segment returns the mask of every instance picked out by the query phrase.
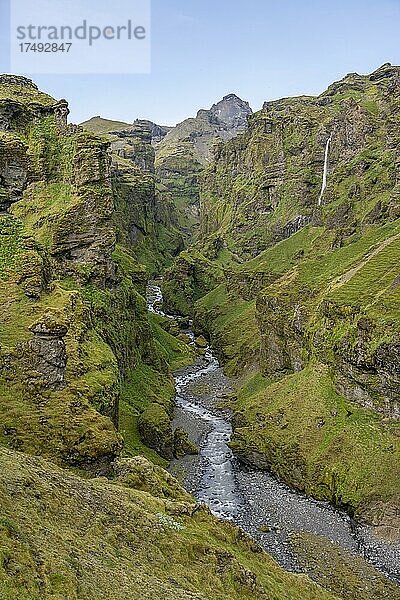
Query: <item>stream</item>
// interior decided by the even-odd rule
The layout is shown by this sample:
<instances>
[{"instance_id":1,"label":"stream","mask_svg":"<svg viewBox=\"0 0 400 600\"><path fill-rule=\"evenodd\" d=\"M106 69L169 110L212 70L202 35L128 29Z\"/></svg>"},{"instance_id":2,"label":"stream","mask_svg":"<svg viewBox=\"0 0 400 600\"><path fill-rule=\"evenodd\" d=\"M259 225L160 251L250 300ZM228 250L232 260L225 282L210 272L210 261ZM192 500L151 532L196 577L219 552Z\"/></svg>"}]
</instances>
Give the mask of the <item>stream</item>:
<instances>
[{"instance_id":1,"label":"stream","mask_svg":"<svg viewBox=\"0 0 400 600\"><path fill-rule=\"evenodd\" d=\"M202 355L191 365L174 373L176 388L176 402L173 427L180 427L188 432L190 440L199 448L199 454L173 460L169 469L195 497L197 501L208 505L213 514L221 518L231 520L241 527L256 540L285 570L300 571L290 539L291 534L306 532L320 536L348 551L365 559L400 585L400 544L391 544L374 535L373 528L356 524L345 511L336 509L326 502L317 501L289 488L268 472L246 467L235 457L229 446L232 430L229 411L218 407L233 389L232 381L226 377L211 349L207 347ZM147 292L148 310L168 318L175 318L161 311L162 297L160 287L149 284ZM184 331L195 345L192 328Z\"/></svg>"}]
</instances>

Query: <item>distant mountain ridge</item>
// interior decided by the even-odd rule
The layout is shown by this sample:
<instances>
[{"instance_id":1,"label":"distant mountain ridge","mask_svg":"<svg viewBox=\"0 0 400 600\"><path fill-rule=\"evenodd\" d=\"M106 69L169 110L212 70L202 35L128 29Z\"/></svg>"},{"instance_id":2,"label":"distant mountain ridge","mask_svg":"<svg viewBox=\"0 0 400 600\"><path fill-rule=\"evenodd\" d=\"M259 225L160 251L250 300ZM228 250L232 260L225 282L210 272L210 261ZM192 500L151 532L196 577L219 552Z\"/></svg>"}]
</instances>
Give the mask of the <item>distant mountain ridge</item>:
<instances>
[{"instance_id":1,"label":"distant mountain ridge","mask_svg":"<svg viewBox=\"0 0 400 600\"><path fill-rule=\"evenodd\" d=\"M132 123L103 118L99 115L95 116L80 124L84 129L97 134L105 134L134 129L139 124L144 128L148 128L152 135L152 144L160 144L158 148L160 156L164 156L163 148L170 148L181 142L189 142L193 144L193 153L200 162L206 162L212 158L212 146L217 140L226 141L245 131L247 127L247 119L253 112L248 103L240 98L235 93L230 93L218 102L212 105L210 109L202 109L198 110L196 117L190 117L172 127L158 124L146 119L137 119Z\"/></svg>"},{"instance_id":2,"label":"distant mountain ridge","mask_svg":"<svg viewBox=\"0 0 400 600\"><path fill-rule=\"evenodd\" d=\"M233 93L229 93L208 109L200 109L195 117L188 118L173 127L159 125L149 120L137 119L131 124L107 119L96 116L82 123L81 126L92 133L107 135L112 141L112 146L119 154L128 152L132 159L132 147L137 147L136 140L140 131L139 138L147 137L147 142L151 143L155 151L155 171L161 192L164 196L166 202L175 204L182 233L188 240L196 232L199 222L199 177L203 170L212 160L217 143L226 142L247 131L249 117L254 113L248 103ZM137 157L142 165L142 155Z\"/></svg>"},{"instance_id":3,"label":"distant mountain ridge","mask_svg":"<svg viewBox=\"0 0 400 600\"><path fill-rule=\"evenodd\" d=\"M247 118L253 113L249 103L239 98L236 94L231 93L215 104L209 109L200 109L195 118L186 119L172 128L161 142L158 151L158 155L161 161L170 154L173 148L178 149L179 144L183 144L185 151L190 150L194 158L204 165L212 159L212 148L216 141L226 141L247 130Z\"/></svg>"}]
</instances>

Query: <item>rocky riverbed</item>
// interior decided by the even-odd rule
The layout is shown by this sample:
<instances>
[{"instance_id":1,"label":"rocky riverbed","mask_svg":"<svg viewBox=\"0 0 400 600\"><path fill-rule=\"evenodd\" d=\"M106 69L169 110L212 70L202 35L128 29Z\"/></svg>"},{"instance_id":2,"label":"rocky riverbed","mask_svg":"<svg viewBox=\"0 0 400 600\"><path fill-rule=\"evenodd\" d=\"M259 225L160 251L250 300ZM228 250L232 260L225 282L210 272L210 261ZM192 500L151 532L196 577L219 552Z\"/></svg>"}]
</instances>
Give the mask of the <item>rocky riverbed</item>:
<instances>
[{"instance_id":1,"label":"rocky riverbed","mask_svg":"<svg viewBox=\"0 0 400 600\"><path fill-rule=\"evenodd\" d=\"M304 562L300 564L293 541L297 534L309 534L320 538L340 551L365 559L396 582L400 584L400 545L387 543L375 536L372 529L358 525L343 511L339 511L327 503L316 501L291 489L267 472L248 468L241 464L228 447L232 430L229 411L223 408L224 400L233 388L233 382L226 377L211 349L207 346L204 356L200 356L194 364L175 373L176 389L176 404L173 427L180 427L188 432L190 440L199 447L199 454L171 461L170 470L196 498L200 502L207 504L215 515L235 522L251 535L286 569L296 571L304 570ZM159 288L153 286L148 293L149 309L163 314L159 307L162 297ZM194 339L193 332L188 330L189 336Z\"/></svg>"}]
</instances>

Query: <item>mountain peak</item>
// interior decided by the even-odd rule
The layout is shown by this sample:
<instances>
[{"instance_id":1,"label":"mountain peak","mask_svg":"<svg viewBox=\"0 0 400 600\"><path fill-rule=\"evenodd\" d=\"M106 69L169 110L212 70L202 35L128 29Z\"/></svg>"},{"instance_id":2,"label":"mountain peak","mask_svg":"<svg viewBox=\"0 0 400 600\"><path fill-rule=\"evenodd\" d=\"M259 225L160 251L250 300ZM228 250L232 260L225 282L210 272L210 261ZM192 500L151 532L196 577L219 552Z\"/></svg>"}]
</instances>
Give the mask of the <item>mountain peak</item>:
<instances>
[{"instance_id":1,"label":"mountain peak","mask_svg":"<svg viewBox=\"0 0 400 600\"><path fill-rule=\"evenodd\" d=\"M237 94L233 93L228 93L230 94L225 95L222 100L221 102L226 101L236 101L243 102L243 101Z\"/></svg>"},{"instance_id":2,"label":"mountain peak","mask_svg":"<svg viewBox=\"0 0 400 600\"><path fill-rule=\"evenodd\" d=\"M252 110L249 105L249 103L243 100L233 93L232 93L225 96L217 103L212 106L209 112L212 119L217 121L229 129L235 129L233 130L244 128L247 126L247 118L252 114Z\"/></svg>"}]
</instances>

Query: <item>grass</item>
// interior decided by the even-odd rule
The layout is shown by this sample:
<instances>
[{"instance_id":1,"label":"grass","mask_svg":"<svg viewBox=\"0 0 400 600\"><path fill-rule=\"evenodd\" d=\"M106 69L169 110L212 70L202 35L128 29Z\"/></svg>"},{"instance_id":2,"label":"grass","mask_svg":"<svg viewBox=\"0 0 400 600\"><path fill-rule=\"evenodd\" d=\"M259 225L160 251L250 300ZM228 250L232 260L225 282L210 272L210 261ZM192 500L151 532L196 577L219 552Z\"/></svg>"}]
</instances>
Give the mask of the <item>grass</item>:
<instances>
[{"instance_id":1,"label":"grass","mask_svg":"<svg viewBox=\"0 0 400 600\"><path fill-rule=\"evenodd\" d=\"M350 239L346 245L333 251L326 253L317 260L316 259L305 262L300 266L299 273L299 279L310 286L319 287L330 282L336 277L340 276L354 265L357 265L368 253L387 239L400 232L400 222L395 222L377 227L371 227L367 229L362 233L357 235L353 240Z\"/></svg>"},{"instance_id":2,"label":"grass","mask_svg":"<svg viewBox=\"0 0 400 600\"><path fill-rule=\"evenodd\" d=\"M182 500L182 492L165 482L160 474L158 488L154 474L151 492L135 489L135 485L141 486L140 467L144 477L151 469L143 460L131 466L134 477L125 477L109 482L103 478L84 480L56 468L45 461L0 449L1 475L0 490L2 514L24 532L27 541L22 542L11 531L0 528L1 545L0 586L4 597L34 600L44 595L97 600L104 598L131 600L139 597L153 600L161 596L167 600L226 600L266 599L287 600L337 600L336 596L316 585L305 576L286 573L267 555L261 551L232 524L219 521L203 510L193 513L193 503ZM169 486L170 497L164 497L164 490ZM42 561L38 567L38 555Z\"/></svg>"},{"instance_id":3,"label":"grass","mask_svg":"<svg viewBox=\"0 0 400 600\"><path fill-rule=\"evenodd\" d=\"M17 268L23 252L23 243L21 238L23 226L21 221L10 216L0 215L0 280L6 281L9 275Z\"/></svg>"},{"instance_id":4,"label":"grass","mask_svg":"<svg viewBox=\"0 0 400 600\"><path fill-rule=\"evenodd\" d=\"M321 537L304 532L293 536L292 540L301 564L307 574L315 581L326 587L329 586L332 592L340 596L362 600L385 600L389 598L396 599L400 598L400 591L397 585L378 572L367 562L333 543L329 542Z\"/></svg>"},{"instance_id":5,"label":"grass","mask_svg":"<svg viewBox=\"0 0 400 600\"><path fill-rule=\"evenodd\" d=\"M260 343L260 337L255 316L255 302L229 297L226 286L221 284L195 304L195 326L206 332L210 337L213 346L218 355L223 359L226 371L230 373L237 373L257 360L257 355Z\"/></svg>"},{"instance_id":6,"label":"grass","mask_svg":"<svg viewBox=\"0 0 400 600\"><path fill-rule=\"evenodd\" d=\"M360 303L367 308L379 302L381 297L391 293L390 289L399 272L398 266L400 261L400 239L397 238L383 248L374 256L369 259L367 257L360 268L346 283L335 285L331 299L339 303Z\"/></svg>"},{"instance_id":7,"label":"grass","mask_svg":"<svg viewBox=\"0 0 400 600\"><path fill-rule=\"evenodd\" d=\"M157 315L150 313L148 318L150 322L154 339L160 355L164 358L168 365L171 372L175 371L194 362L195 358L195 354L191 346L166 331L163 327L165 320Z\"/></svg>"},{"instance_id":8,"label":"grass","mask_svg":"<svg viewBox=\"0 0 400 600\"><path fill-rule=\"evenodd\" d=\"M22 104L37 103L47 106L55 105L55 100L48 95L38 90L35 86L24 85L20 85L13 83L0 85L0 100L13 100L21 102Z\"/></svg>"},{"instance_id":9,"label":"grass","mask_svg":"<svg viewBox=\"0 0 400 600\"><path fill-rule=\"evenodd\" d=\"M143 443L139 430L139 422L145 415L146 419L154 411L154 407L159 407L166 419L170 419L174 389L172 378L166 374L162 375L148 365L139 364L136 368L128 371L122 385L119 408L119 429L124 438L124 456L130 456L143 455L158 464L166 467L167 463L156 451L151 449Z\"/></svg>"},{"instance_id":10,"label":"grass","mask_svg":"<svg viewBox=\"0 0 400 600\"><path fill-rule=\"evenodd\" d=\"M79 199L73 192L71 184L58 182L50 183L40 182L30 187L23 199L14 205L12 211L24 224L26 234L33 237L46 248L51 248L53 240L53 235L57 225L61 218L75 205L79 203Z\"/></svg>"},{"instance_id":11,"label":"grass","mask_svg":"<svg viewBox=\"0 0 400 600\"><path fill-rule=\"evenodd\" d=\"M383 426L379 416L348 401L335 391L329 371L325 365L311 364L301 372L289 375L276 382L256 374L242 386L233 407L246 424L235 431L232 441L233 448L245 457L255 451L262 455L274 473L296 488L304 490L311 496L332 501L337 505L347 507L355 513L359 514L378 498L384 502L396 502L400 480L399 460L400 448L398 433L399 427L395 424Z\"/></svg>"},{"instance_id":12,"label":"grass","mask_svg":"<svg viewBox=\"0 0 400 600\"><path fill-rule=\"evenodd\" d=\"M151 449L143 443L139 431L138 424L140 413L125 400L121 398L119 406L119 430L124 440L123 456L129 457L138 456L143 456L157 465L159 465L165 468L168 466L168 461L164 459L155 451Z\"/></svg>"},{"instance_id":13,"label":"grass","mask_svg":"<svg viewBox=\"0 0 400 600\"><path fill-rule=\"evenodd\" d=\"M127 123L119 121L104 119L100 117L92 117L92 118L82 123L81 122L81 126L88 131L95 134L105 134L116 131L127 129L131 127L131 125Z\"/></svg>"},{"instance_id":14,"label":"grass","mask_svg":"<svg viewBox=\"0 0 400 600\"><path fill-rule=\"evenodd\" d=\"M313 251L321 251L321 238L327 234L323 228L307 226L288 238L279 242L272 247L267 249L255 258L244 263L238 270L241 271L251 271L260 272L267 271L276 274L281 274L289 270L294 266L298 264L302 256L306 257L311 255Z\"/></svg>"}]
</instances>

